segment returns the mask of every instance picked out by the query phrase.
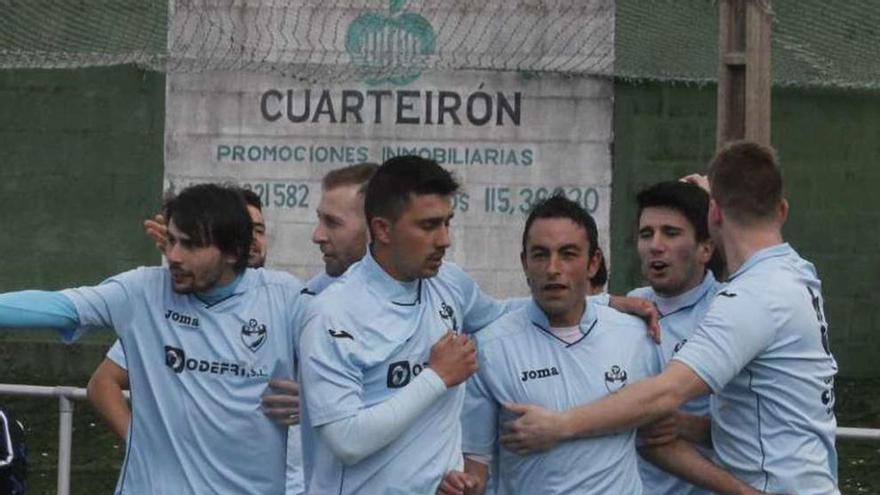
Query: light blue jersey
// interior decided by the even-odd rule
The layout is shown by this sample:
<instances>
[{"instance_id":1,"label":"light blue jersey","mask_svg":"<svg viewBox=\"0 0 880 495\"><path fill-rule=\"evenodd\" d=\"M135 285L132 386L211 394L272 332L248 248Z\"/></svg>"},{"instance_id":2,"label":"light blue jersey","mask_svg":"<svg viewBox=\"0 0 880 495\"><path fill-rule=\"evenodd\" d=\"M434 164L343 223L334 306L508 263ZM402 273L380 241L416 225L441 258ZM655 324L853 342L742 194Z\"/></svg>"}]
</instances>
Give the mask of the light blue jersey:
<instances>
[{"instance_id":1,"label":"light blue jersey","mask_svg":"<svg viewBox=\"0 0 880 495\"><path fill-rule=\"evenodd\" d=\"M503 402L534 404L553 410L561 411L597 400L634 382L658 373L662 367L659 348L648 338L644 321L597 304L588 304L579 326L584 337L569 344L552 334L545 313L532 301L527 307L512 311L476 335L480 369L468 382L466 404L462 416L464 433L463 452L481 455L498 455L498 494L618 494L637 495L643 493L638 470L634 430L611 435L562 443L547 452L522 456L497 446L501 425L514 417L500 407Z\"/></svg>"},{"instance_id":2,"label":"light blue jersey","mask_svg":"<svg viewBox=\"0 0 880 495\"><path fill-rule=\"evenodd\" d=\"M829 349L827 323L824 316L821 288L814 266L800 257L787 243L757 251L731 276L727 285L719 292L695 334L673 358L690 368L714 390L711 405L713 446L720 461L732 474L762 491L803 495L838 495L833 382L838 367Z\"/></svg>"},{"instance_id":3,"label":"light blue jersey","mask_svg":"<svg viewBox=\"0 0 880 495\"><path fill-rule=\"evenodd\" d=\"M329 453L329 449L308 425L317 427L355 415L361 410L383 402L405 386L427 366L431 348L447 331L474 332L502 315L506 307L482 293L474 281L455 265L445 262L436 277L408 282L394 281L369 254L363 260L349 268L345 275L314 300L302 339L302 371L307 420L303 427L308 493L317 494L434 494L447 470L462 468L460 413L464 396L464 386L448 389L417 422L382 449L354 465L345 466Z\"/></svg>"},{"instance_id":4,"label":"light blue jersey","mask_svg":"<svg viewBox=\"0 0 880 495\"><path fill-rule=\"evenodd\" d=\"M329 275L325 272L321 272L310 279L306 284L304 289L307 294L317 295L324 291L327 287L337 281L340 277L334 277Z\"/></svg>"},{"instance_id":5,"label":"light blue jersey","mask_svg":"<svg viewBox=\"0 0 880 495\"><path fill-rule=\"evenodd\" d=\"M112 277L99 286L65 290L63 294L74 302L81 327L112 327L118 332L128 366L133 415L129 433L130 441L115 493L120 494L281 494L284 488L286 429L264 415L259 402L271 378L293 379L296 346L305 299L300 294L303 285L288 273L247 269L227 298L207 304L196 296L174 293L167 268L141 268Z\"/></svg>"},{"instance_id":6,"label":"light blue jersey","mask_svg":"<svg viewBox=\"0 0 880 495\"><path fill-rule=\"evenodd\" d=\"M290 427L288 436L286 482L285 495L300 495L305 493L304 458L303 448L302 429L300 425L295 425ZM321 272L310 279L302 290L304 294L316 296L325 290L328 286L336 282L340 278L329 276L325 272ZM306 420L301 409L301 422Z\"/></svg>"},{"instance_id":7,"label":"light blue jersey","mask_svg":"<svg viewBox=\"0 0 880 495\"><path fill-rule=\"evenodd\" d=\"M708 310L721 285L708 269L701 284L677 296L665 297L658 294L649 286L635 289L627 295L631 297L637 297L653 301L661 314L660 321L662 332L661 352L664 366L689 339ZM713 492L695 486L657 467L644 459L639 459L639 468L644 487L646 493L654 495L707 495ZM680 408L687 413L702 416L710 416L710 400L708 395L693 399ZM700 448L701 452L708 458L713 459L714 455L710 449Z\"/></svg>"},{"instance_id":8,"label":"light blue jersey","mask_svg":"<svg viewBox=\"0 0 880 495\"><path fill-rule=\"evenodd\" d=\"M303 460L301 430L300 425L294 425L289 428L287 447L287 461L285 491L285 495L301 495L305 490L303 468ZM331 277L323 271L308 281L301 292L308 295L317 295L328 286L337 280L337 277ZM118 339L107 352L105 357L124 369L128 369L121 343Z\"/></svg>"},{"instance_id":9,"label":"light blue jersey","mask_svg":"<svg viewBox=\"0 0 880 495\"><path fill-rule=\"evenodd\" d=\"M121 342L117 339L110 348L106 354L106 358L111 361L124 370L127 370L127 364L124 351Z\"/></svg>"}]
</instances>

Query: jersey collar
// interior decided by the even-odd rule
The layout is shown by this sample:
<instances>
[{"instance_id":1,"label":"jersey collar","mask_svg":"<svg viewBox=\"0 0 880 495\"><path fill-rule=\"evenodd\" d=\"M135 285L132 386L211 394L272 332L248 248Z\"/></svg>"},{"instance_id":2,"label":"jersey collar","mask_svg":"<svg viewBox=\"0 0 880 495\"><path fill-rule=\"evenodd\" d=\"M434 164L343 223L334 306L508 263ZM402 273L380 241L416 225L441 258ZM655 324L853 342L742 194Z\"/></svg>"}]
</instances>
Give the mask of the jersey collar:
<instances>
[{"instance_id":1,"label":"jersey collar","mask_svg":"<svg viewBox=\"0 0 880 495\"><path fill-rule=\"evenodd\" d=\"M763 261L775 257L786 256L794 251L788 243L782 243L770 247L759 250L752 254L738 270L729 277L728 281L731 281L744 273Z\"/></svg>"},{"instance_id":2,"label":"jersey collar","mask_svg":"<svg viewBox=\"0 0 880 495\"><path fill-rule=\"evenodd\" d=\"M703 281L698 285L679 295L670 297L665 297L658 294L650 287L648 288L661 315L665 316L681 310L695 305L705 297L708 293L714 293L717 283L711 271L707 269Z\"/></svg>"},{"instance_id":3,"label":"jersey collar","mask_svg":"<svg viewBox=\"0 0 880 495\"><path fill-rule=\"evenodd\" d=\"M231 297L244 291L245 284L241 283L250 270L247 268L244 272L238 273L234 279L228 284L220 287L214 287L204 292L193 294L197 298L208 306L213 306Z\"/></svg>"},{"instance_id":4,"label":"jersey collar","mask_svg":"<svg viewBox=\"0 0 880 495\"><path fill-rule=\"evenodd\" d=\"M371 289L381 297L388 300L396 305L407 306L413 306L420 303L421 295L421 279L408 282L398 281L391 277L376 261L369 251L361 262L366 276L366 280Z\"/></svg>"},{"instance_id":5,"label":"jersey collar","mask_svg":"<svg viewBox=\"0 0 880 495\"><path fill-rule=\"evenodd\" d=\"M551 326L547 317L543 310L538 305L532 297L527 306L528 315L533 325L553 336L550 330ZM593 327L597 318L597 312L594 304L588 298L585 305L585 309L578 326L582 334L587 335Z\"/></svg>"}]
</instances>

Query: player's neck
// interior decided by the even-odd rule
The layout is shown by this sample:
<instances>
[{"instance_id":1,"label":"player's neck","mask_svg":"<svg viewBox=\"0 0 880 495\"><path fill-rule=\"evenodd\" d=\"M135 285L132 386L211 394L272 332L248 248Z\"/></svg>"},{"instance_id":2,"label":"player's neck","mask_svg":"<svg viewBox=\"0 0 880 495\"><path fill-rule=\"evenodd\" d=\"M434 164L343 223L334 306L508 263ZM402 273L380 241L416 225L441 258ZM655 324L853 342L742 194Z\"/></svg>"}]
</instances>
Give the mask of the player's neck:
<instances>
[{"instance_id":1,"label":"player's neck","mask_svg":"<svg viewBox=\"0 0 880 495\"><path fill-rule=\"evenodd\" d=\"M223 277L209 289L205 291L196 293L197 298L209 304L213 304L228 297L234 292L240 281L244 272L232 272L231 278L229 277Z\"/></svg>"},{"instance_id":2,"label":"player's neck","mask_svg":"<svg viewBox=\"0 0 880 495\"><path fill-rule=\"evenodd\" d=\"M784 243L780 227L774 224L756 226L744 227L733 225L728 225L726 234L723 239L723 246L728 274L733 274L752 256L760 250Z\"/></svg>"},{"instance_id":3,"label":"player's neck","mask_svg":"<svg viewBox=\"0 0 880 495\"><path fill-rule=\"evenodd\" d=\"M408 277L401 272L394 261L394 257L389 249L386 249L381 246L373 245L370 249L371 254L376 262L388 276L400 282L411 282L417 279L414 277Z\"/></svg>"},{"instance_id":4,"label":"player's neck","mask_svg":"<svg viewBox=\"0 0 880 495\"><path fill-rule=\"evenodd\" d=\"M684 295L695 289L703 284L707 272L705 265L701 265L701 269L697 272L699 276L696 276L685 285L682 287L678 287L674 292L663 290L665 289L652 287L657 296L666 299L673 299Z\"/></svg>"}]
</instances>

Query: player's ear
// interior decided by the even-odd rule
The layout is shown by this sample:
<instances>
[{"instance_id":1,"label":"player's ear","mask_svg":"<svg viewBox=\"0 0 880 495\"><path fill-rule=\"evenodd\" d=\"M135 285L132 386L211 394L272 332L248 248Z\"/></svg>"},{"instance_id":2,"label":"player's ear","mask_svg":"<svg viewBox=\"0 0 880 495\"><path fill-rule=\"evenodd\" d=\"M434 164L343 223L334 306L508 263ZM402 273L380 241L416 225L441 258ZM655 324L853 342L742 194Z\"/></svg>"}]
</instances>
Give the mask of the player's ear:
<instances>
[{"instance_id":1,"label":"player's ear","mask_svg":"<svg viewBox=\"0 0 880 495\"><path fill-rule=\"evenodd\" d=\"M381 244L389 244L391 241L390 237L393 226L393 223L387 218L376 216L371 219L369 224L371 237L372 241Z\"/></svg>"},{"instance_id":2,"label":"player's ear","mask_svg":"<svg viewBox=\"0 0 880 495\"><path fill-rule=\"evenodd\" d=\"M601 248L597 248L592 255L588 257L587 266L587 279L589 280L593 278L596 274L598 272L602 257L602 253Z\"/></svg>"},{"instance_id":3,"label":"player's ear","mask_svg":"<svg viewBox=\"0 0 880 495\"><path fill-rule=\"evenodd\" d=\"M524 249L520 254L520 258L521 264L526 281L528 287L531 287L531 281L528 274L527 263L527 255Z\"/></svg>"},{"instance_id":4,"label":"player's ear","mask_svg":"<svg viewBox=\"0 0 880 495\"><path fill-rule=\"evenodd\" d=\"M708 221L710 225L720 225L722 222L722 217L721 210L719 206L714 198L710 198L709 204L708 215Z\"/></svg>"},{"instance_id":5,"label":"player's ear","mask_svg":"<svg viewBox=\"0 0 880 495\"><path fill-rule=\"evenodd\" d=\"M698 262L704 265L708 264L712 257L714 253L715 249L714 242L709 238L705 239L705 240L697 242L697 258Z\"/></svg>"},{"instance_id":6,"label":"player's ear","mask_svg":"<svg viewBox=\"0 0 880 495\"><path fill-rule=\"evenodd\" d=\"M789 210L789 205L786 199L783 198L780 202L778 209L778 217L780 225L784 224L786 222Z\"/></svg>"}]
</instances>

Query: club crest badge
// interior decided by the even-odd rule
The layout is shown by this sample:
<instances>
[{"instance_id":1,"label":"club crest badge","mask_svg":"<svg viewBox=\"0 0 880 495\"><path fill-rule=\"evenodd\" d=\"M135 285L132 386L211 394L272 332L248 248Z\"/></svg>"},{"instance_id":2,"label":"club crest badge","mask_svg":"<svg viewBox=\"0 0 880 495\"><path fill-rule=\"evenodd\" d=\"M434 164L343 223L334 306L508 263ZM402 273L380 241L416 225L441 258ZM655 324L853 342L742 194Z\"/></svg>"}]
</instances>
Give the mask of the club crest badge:
<instances>
[{"instance_id":1,"label":"club crest badge","mask_svg":"<svg viewBox=\"0 0 880 495\"><path fill-rule=\"evenodd\" d=\"M441 302L441 307L439 311L439 314L444 321L451 325L451 331L458 332L459 330L453 308L445 303L446 302Z\"/></svg>"},{"instance_id":2,"label":"club crest badge","mask_svg":"<svg viewBox=\"0 0 880 495\"><path fill-rule=\"evenodd\" d=\"M267 333L267 329L266 325L261 324L255 319L250 319L247 324L242 326L241 331L241 337L242 341L247 348L253 352L255 352L261 348L266 341Z\"/></svg>"},{"instance_id":3,"label":"club crest badge","mask_svg":"<svg viewBox=\"0 0 880 495\"><path fill-rule=\"evenodd\" d=\"M622 369L617 365L613 365L607 372L606 370L604 379L607 390L611 393L615 393L624 387L627 382L627 374L626 370Z\"/></svg>"}]
</instances>

